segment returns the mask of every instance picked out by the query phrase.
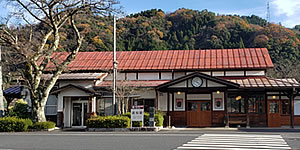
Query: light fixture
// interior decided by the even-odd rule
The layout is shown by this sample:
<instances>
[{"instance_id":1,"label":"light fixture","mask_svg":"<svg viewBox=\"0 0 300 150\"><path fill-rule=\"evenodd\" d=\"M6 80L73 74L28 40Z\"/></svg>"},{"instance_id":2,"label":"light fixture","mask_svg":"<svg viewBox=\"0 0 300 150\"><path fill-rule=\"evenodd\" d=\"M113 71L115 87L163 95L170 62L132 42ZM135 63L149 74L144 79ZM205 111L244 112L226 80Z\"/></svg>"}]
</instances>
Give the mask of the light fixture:
<instances>
[{"instance_id":1,"label":"light fixture","mask_svg":"<svg viewBox=\"0 0 300 150\"><path fill-rule=\"evenodd\" d=\"M220 91L217 91L217 94L220 94Z\"/></svg>"},{"instance_id":2,"label":"light fixture","mask_svg":"<svg viewBox=\"0 0 300 150\"><path fill-rule=\"evenodd\" d=\"M240 100L242 97L241 96L237 96L236 99L236 100Z\"/></svg>"},{"instance_id":3,"label":"light fixture","mask_svg":"<svg viewBox=\"0 0 300 150\"><path fill-rule=\"evenodd\" d=\"M273 99L276 99L276 96L272 96Z\"/></svg>"},{"instance_id":4,"label":"light fixture","mask_svg":"<svg viewBox=\"0 0 300 150\"><path fill-rule=\"evenodd\" d=\"M179 91L176 93L179 95L182 93Z\"/></svg>"}]
</instances>

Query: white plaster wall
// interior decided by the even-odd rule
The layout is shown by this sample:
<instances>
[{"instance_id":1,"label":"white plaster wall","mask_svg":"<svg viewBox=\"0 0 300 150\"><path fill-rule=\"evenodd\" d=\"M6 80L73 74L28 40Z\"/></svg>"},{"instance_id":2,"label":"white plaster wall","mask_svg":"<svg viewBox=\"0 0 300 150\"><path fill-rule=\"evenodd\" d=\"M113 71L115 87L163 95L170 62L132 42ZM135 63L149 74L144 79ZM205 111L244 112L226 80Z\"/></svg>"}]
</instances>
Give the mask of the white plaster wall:
<instances>
[{"instance_id":1,"label":"white plaster wall","mask_svg":"<svg viewBox=\"0 0 300 150\"><path fill-rule=\"evenodd\" d=\"M185 83L188 81L185 81L178 83L169 87L172 87L170 88L175 87L186 87L187 84Z\"/></svg>"},{"instance_id":2,"label":"white plaster wall","mask_svg":"<svg viewBox=\"0 0 300 150\"><path fill-rule=\"evenodd\" d=\"M58 94L58 98L57 109L58 112L62 112L63 110L63 97L68 96L89 96L88 94L83 91L80 90L75 88L68 88L66 89L65 89Z\"/></svg>"},{"instance_id":3,"label":"white plaster wall","mask_svg":"<svg viewBox=\"0 0 300 150\"><path fill-rule=\"evenodd\" d=\"M185 72L174 72L174 79L176 79L185 75Z\"/></svg>"},{"instance_id":4,"label":"white plaster wall","mask_svg":"<svg viewBox=\"0 0 300 150\"><path fill-rule=\"evenodd\" d=\"M125 73L118 73L117 76L117 80L125 80ZM103 80L108 81L113 80L113 73L109 73Z\"/></svg>"},{"instance_id":5,"label":"white plaster wall","mask_svg":"<svg viewBox=\"0 0 300 150\"><path fill-rule=\"evenodd\" d=\"M212 81L208 80L207 82L207 86L210 87L224 87L226 86Z\"/></svg>"},{"instance_id":6,"label":"white plaster wall","mask_svg":"<svg viewBox=\"0 0 300 150\"><path fill-rule=\"evenodd\" d=\"M295 99L294 102L294 115L300 115L300 99Z\"/></svg>"},{"instance_id":7,"label":"white plaster wall","mask_svg":"<svg viewBox=\"0 0 300 150\"><path fill-rule=\"evenodd\" d=\"M265 75L265 71L263 70L259 70L257 71L246 71L246 76L264 76Z\"/></svg>"},{"instance_id":8,"label":"white plaster wall","mask_svg":"<svg viewBox=\"0 0 300 150\"><path fill-rule=\"evenodd\" d=\"M172 72L161 72L161 80L172 80Z\"/></svg>"},{"instance_id":9,"label":"white plaster wall","mask_svg":"<svg viewBox=\"0 0 300 150\"><path fill-rule=\"evenodd\" d=\"M59 87L62 87L70 84L77 85L87 88L92 88L94 84L94 81L92 80L80 80L78 81L59 81Z\"/></svg>"},{"instance_id":10,"label":"white plaster wall","mask_svg":"<svg viewBox=\"0 0 300 150\"><path fill-rule=\"evenodd\" d=\"M207 75L210 75L211 77L211 72L207 71L208 72L200 72Z\"/></svg>"},{"instance_id":11,"label":"white plaster wall","mask_svg":"<svg viewBox=\"0 0 300 150\"><path fill-rule=\"evenodd\" d=\"M212 74L212 76L224 76L224 71L213 71Z\"/></svg>"},{"instance_id":12,"label":"white plaster wall","mask_svg":"<svg viewBox=\"0 0 300 150\"><path fill-rule=\"evenodd\" d=\"M127 80L137 80L137 78L135 77L137 77L136 73L127 73Z\"/></svg>"},{"instance_id":13,"label":"white plaster wall","mask_svg":"<svg viewBox=\"0 0 300 150\"><path fill-rule=\"evenodd\" d=\"M226 71L225 74L225 76L244 76L244 71Z\"/></svg>"},{"instance_id":14,"label":"white plaster wall","mask_svg":"<svg viewBox=\"0 0 300 150\"><path fill-rule=\"evenodd\" d=\"M187 100L211 100L211 94L187 94Z\"/></svg>"},{"instance_id":15,"label":"white plaster wall","mask_svg":"<svg viewBox=\"0 0 300 150\"><path fill-rule=\"evenodd\" d=\"M159 93L158 102L158 109L162 111L167 111L167 93L163 93L161 92Z\"/></svg>"},{"instance_id":16,"label":"white plaster wall","mask_svg":"<svg viewBox=\"0 0 300 150\"><path fill-rule=\"evenodd\" d=\"M141 89L143 90L139 90L135 93L138 95L140 95L139 99L140 98L151 99L156 99L156 93L154 89Z\"/></svg>"},{"instance_id":17,"label":"white plaster wall","mask_svg":"<svg viewBox=\"0 0 300 150\"><path fill-rule=\"evenodd\" d=\"M152 73L148 72L146 73L138 73L138 79L141 80L159 80L159 73L158 72L154 72Z\"/></svg>"},{"instance_id":18,"label":"white plaster wall","mask_svg":"<svg viewBox=\"0 0 300 150\"><path fill-rule=\"evenodd\" d=\"M185 111L185 93L183 92L182 91L179 95L178 92L175 92L174 95L174 111ZM182 109L176 108L176 99L182 99L183 100L182 105L184 107L180 108Z\"/></svg>"},{"instance_id":19,"label":"white plaster wall","mask_svg":"<svg viewBox=\"0 0 300 150\"><path fill-rule=\"evenodd\" d=\"M71 117L71 99L70 97L66 97L64 101L64 107L65 105L64 110L64 127L71 127L70 121Z\"/></svg>"}]
</instances>

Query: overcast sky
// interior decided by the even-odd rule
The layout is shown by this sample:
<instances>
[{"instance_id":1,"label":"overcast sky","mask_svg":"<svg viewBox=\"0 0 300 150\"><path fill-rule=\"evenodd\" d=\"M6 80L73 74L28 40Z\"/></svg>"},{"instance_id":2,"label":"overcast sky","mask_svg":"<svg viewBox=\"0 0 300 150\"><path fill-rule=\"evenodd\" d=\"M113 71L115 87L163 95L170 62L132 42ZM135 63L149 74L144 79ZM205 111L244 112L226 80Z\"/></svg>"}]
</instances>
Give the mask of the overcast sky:
<instances>
[{"instance_id":1,"label":"overcast sky","mask_svg":"<svg viewBox=\"0 0 300 150\"><path fill-rule=\"evenodd\" d=\"M123 6L124 10L127 14L139 12L145 10L156 8L161 9L166 12L172 12L180 8L185 8L197 10L201 10L206 9L213 12L221 14L231 14L246 15L248 16L253 14L261 17L266 19L267 13L267 4L268 0L120 0L121 6ZM300 25L300 0L269 0L270 4L270 12L271 16L270 21L278 24L280 22L284 26L292 28L296 25ZM5 16L10 9L2 3L0 3L0 11L1 17Z\"/></svg>"}]
</instances>

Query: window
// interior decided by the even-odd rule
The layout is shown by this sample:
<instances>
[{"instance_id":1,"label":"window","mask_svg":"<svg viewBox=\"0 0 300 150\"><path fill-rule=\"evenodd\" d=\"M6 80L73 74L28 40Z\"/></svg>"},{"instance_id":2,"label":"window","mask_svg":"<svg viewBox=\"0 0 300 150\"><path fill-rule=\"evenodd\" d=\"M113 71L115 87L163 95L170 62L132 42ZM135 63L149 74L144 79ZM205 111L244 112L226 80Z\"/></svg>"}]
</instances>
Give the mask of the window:
<instances>
[{"instance_id":1,"label":"window","mask_svg":"<svg viewBox=\"0 0 300 150\"><path fill-rule=\"evenodd\" d=\"M103 116L108 115L112 115L113 113L112 98L97 98L96 105L96 111L98 115Z\"/></svg>"},{"instance_id":2,"label":"window","mask_svg":"<svg viewBox=\"0 0 300 150\"><path fill-rule=\"evenodd\" d=\"M198 103L197 102L189 101L188 104L188 111L197 111L198 107Z\"/></svg>"},{"instance_id":3,"label":"window","mask_svg":"<svg viewBox=\"0 0 300 150\"><path fill-rule=\"evenodd\" d=\"M238 94L228 94L228 99L227 104L228 108L227 111L233 113L245 113L245 105L244 98Z\"/></svg>"},{"instance_id":4,"label":"window","mask_svg":"<svg viewBox=\"0 0 300 150\"><path fill-rule=\"evenodd\" d=\"M281 100L281 111L282 109L281 114L286 115L290 114L290 104L289 100Z\"/></svg>"},{"instance_id":5,"label":"window","mask_svg":"<svg viewBox=\"0 0 300 150\"><path fill-rule=\"evenodd\" d=\"M263 94L254 94L256 95L252 94L254 95L249 95L248 100L248 112L255 113L264 113L265 111L265 95Z\"/></svg>"},{"instance_id":6,"label":"window","mask_svg":"<svg viewBox=\"0 0 300 150\"><path fill-rule=\"evenodd\" d=\"M279 102L277 101L271 101L273 102L269 102L269 113L278 113L279 111Z\"/></svg>"},{"instance_id":7,"label":"window","mask_svg":"<svg viewBox=\"0 0 300 150\"><path fill-rule=\"evenodd\" d=\"M47 100L45 108L44 112L45 110L45 115L56 115L57 113L57 99L56 95L50 95Z\"/></svg>"},{"instance_id":8,"label":"window","mask_svg":"<svg viewBox=\"0 0 300 150\"><path fill-rule=\"evenodd\" d=\"M155 107L155 99L135 99L133 105L144 105L144 110L145 112L149 112L149 108L151 107Z\"/></svg>"},{"instance_id":9,"label":"window","mask_svg":"<svg viewBox=\"0 0 300 150\"><path fill-rule=\"evenodd\" d=\"M200 110L203 111L210 111L210 102L200 102Z\"/></svg>"}]
</instances>

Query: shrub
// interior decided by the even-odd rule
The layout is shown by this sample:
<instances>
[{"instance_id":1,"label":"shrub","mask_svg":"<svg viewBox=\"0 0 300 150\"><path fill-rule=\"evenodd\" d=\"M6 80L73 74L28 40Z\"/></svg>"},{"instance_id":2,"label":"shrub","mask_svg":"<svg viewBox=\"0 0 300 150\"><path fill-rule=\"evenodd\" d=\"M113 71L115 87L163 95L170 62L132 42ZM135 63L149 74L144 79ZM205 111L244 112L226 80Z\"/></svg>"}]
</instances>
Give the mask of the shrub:
<instances>
[{"instance_id":1,"label":"shrub","mask_svg":"<svg viewBox=\"0 0 300 150\"><path fill-rule=\"evenodd\" d=\"M163 120L164 120L162 112L156 112L155 115L154 119L155 123L155 126L163 126ZM144 126L149 126L149 120L150 114L148 112L144 112ZM133 127L140 127L142 126L142 122L140 121L141 122L134 121L133 123ZM129 112L123 115L124 116L125 116L129 118L131 118L131 113Z\"/></svg>"},{"instance_id":2,"label":"shrub","mask_svg":"<svg viewBox=\"0 0 300 150\"><path fill-rule=\"evenodd\" d=\"M88 128L126 128L130 126L130 119L128 117L122 116L99 116L97 117L88 119L86 123Z\"/></svg>"},{"instance_id":3,"label":"shrub","mask_svg":"<svg viewBox=\"0 0 300 150\"><path fill-rule=\"evenodd\" d=\"M56 124L55 123L50 121L45 121L47 122L37 122L33 124L33 128L39 130L49 129L54 128Z\"/></svg>"},{"instance_id":4,"label":"shrub","mask_svg":"<svg viewBox=\"0 0 300 150\"><path fill-rule=\"evenodd\" d=\"M15 117L2 117L4 118L0 118L0 132L18 132L27 131L28 127L32 125L32 121L29 119L23 119Z\"/></svg>"},{"instance_id":5,"label":"shrub","mask_svg":"<svg viewBox=\"0 0 300 150\"><path fill-rule=\"evenodd\" d=\"M24 118L22 119L28 118L30 117L30 113L28 112L29 108L28 104L27 103L27 102L22 99L19 99L15 104L15 105L8 108L9 109L8 116L14 117L13 116L20 118Z\"/></svg>"}]
</instances>

